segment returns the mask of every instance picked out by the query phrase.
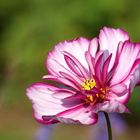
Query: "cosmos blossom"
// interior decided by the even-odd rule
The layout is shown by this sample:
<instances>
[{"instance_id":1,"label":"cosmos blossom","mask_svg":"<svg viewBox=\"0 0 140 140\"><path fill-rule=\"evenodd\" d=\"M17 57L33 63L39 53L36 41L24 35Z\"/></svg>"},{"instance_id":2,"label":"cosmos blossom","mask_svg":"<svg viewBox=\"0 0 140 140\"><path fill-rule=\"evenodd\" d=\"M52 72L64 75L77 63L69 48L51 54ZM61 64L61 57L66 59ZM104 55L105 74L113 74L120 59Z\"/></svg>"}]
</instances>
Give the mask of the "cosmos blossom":
<instances>
[{"instance_id":1,"label":"cosmos blossom","mask_svg":"<svg viewBox=\"0 0 140 140\"><path fill-rule=\"evenodd\" d=\"M128 108L126 107L126 103L129 101L131 93L133 89L138 82L140 78L140 43L132 43L127 33L121 29L116 29L105 27L100 30L99 37L91 40L84 38L79 38L74 40L62 42L55 46L53 50L49 52L46 63L46 66L49 72L49 74L42 77L45 79L53 81L62 85L63 86L56 86L48 84L42 83L36 83L30 86L27 90L27 95L33 104L34 114L35 118L40 122L46 124L50 124L60 122L66 123L81 124L91 125L96 123L98 119L98 112L101 111L107 112L109 113L116 112L120 113L129 112Z\"/></svg>"}]
</instances>

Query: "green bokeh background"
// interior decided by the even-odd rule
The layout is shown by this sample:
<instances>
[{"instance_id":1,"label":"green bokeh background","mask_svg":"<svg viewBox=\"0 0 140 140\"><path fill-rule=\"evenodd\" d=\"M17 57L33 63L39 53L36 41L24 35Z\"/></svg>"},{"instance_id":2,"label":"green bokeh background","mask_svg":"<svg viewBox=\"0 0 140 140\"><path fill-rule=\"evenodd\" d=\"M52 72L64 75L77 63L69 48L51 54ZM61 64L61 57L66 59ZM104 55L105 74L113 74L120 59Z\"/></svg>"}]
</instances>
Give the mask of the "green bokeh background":
<instances>
[{"instance_id":1,"label":"green bokeh background","mask_svg":"<svg viewBox=\"0 0 140 140\"><path fill-rule=\"evenodd\" d=\"M45 61L48 51L57 43L64 40L69 40L81 36L91 38L98 35L99 31L103 26L120 27L125 29L129 34L133 42L134 41L140 41L140 0L86 0L32 0L0 0L0 121L0 140L32 140L36 131L39 126L39 124L33 119L32 114L31 104L25 95L25 91L27 86L37 81L41 81L41 77L47 73L45 66ZM139 88L136 88L132 95L131 101L128 105L132 112L133 113L124 117L128 123L128 131L118 138L120 140L126 140L139 139L140 135L140 107L139 109L140 97ZM54 131L52 139L55 140L68 140L75 139L84 140L89 138L90 127L84 126L62 125L58 125Z\"/></svg>"}]
</instances>

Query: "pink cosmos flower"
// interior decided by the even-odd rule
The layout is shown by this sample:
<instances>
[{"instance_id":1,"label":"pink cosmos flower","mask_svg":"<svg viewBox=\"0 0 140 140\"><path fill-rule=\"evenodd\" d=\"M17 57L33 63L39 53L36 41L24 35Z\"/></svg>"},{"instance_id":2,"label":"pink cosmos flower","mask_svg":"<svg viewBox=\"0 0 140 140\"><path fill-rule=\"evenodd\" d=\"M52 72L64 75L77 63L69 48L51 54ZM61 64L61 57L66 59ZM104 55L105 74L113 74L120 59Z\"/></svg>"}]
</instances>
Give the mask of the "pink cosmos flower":
<instances>
[{"instance_id":1,"label":"pink cosmos flower","mask_svg":"<svg viewBox=\"0 0 140 140\"><path fill-rule=\"evenodd\" d=\"M42 83L36 83L31 86L27 89L27 95L33 104L34 114L35 118L40 122L45 124L49 124L58 122L78 124L85 124L90 125L96 123L98 118L98 112L102 111L110 113L112 112L116 112L120 113L129 112L126 106L125 106L129 99L132 91L135 86L138 82L140 78L140 43L134 43L130 42L130 38L126 32L120 29L116 29L104 27L100 32L99 38L93 38L91 41L85 38L81 38L70 41L65 41L56 45L54 49L49 53L47 59L46 66L49 72L49 75L45 75L43 78L54 81L63 85L63 87L58 87L53 85Z\"/></svg>"}]
</instances>

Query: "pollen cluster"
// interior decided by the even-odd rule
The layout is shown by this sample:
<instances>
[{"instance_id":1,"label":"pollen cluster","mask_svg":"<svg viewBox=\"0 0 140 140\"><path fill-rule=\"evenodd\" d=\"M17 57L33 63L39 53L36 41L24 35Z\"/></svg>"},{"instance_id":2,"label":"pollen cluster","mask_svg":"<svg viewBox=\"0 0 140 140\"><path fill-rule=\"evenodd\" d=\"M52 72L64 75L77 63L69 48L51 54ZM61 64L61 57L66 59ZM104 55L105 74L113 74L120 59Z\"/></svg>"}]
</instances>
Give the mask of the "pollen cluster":
<instances>
[{"instance_id":1,"label":"pollen cluster","mask_svg":"<svg viewBox=\"0 0 140 140\"><path fill-rule=\"evenodd\" d=\"M89 79L85 80L83 84L82 83L82 88L85 90L90 90L97 85L96 84L96 83L94 79L88 80Z\"/></svg>"}]
</instances>

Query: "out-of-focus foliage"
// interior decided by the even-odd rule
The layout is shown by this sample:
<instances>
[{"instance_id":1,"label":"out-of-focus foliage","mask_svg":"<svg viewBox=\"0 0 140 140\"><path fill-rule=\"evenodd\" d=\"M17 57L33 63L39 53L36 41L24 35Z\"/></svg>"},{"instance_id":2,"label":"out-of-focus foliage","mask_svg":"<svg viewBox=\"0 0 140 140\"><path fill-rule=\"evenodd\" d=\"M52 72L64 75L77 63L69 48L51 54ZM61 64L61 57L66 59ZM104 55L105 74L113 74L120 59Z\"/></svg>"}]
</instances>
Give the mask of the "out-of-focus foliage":
<instances>
[{"instance_id":1,"label":"out-of-focus foliage","mask_svg":"<svg viewBox=\"0 0 140 140\"><path fill-rule=\"evenodd\" d=\"M43 0L0 0L0 108L5 114L5 110L10 110L14 108L18 110L25 110L22 112L28 113L27 117L31 116L31 106L28 100L25 96L25 89L29 84L40 80L43 75L47 73L47 71L44 66L47 53L55 44L63 40L67 40L82 36L86 37L91 38L98 35L99 31L103 26L120 27L125 29L129 34L134 41L140 41L139 34L140 36L140 15L139 17L140 9L140 0L116 0L118 1L110 0ZM138 120L139 116L139 90L137 90L132 97L131 103L129 104L135 114L135 115ZM3 140L11 138L6 137L2 137ZM16 139L19 139L18 135ZM25 139L30 139L28 138L22 138Z\"/></svg>"}]
</instances>

